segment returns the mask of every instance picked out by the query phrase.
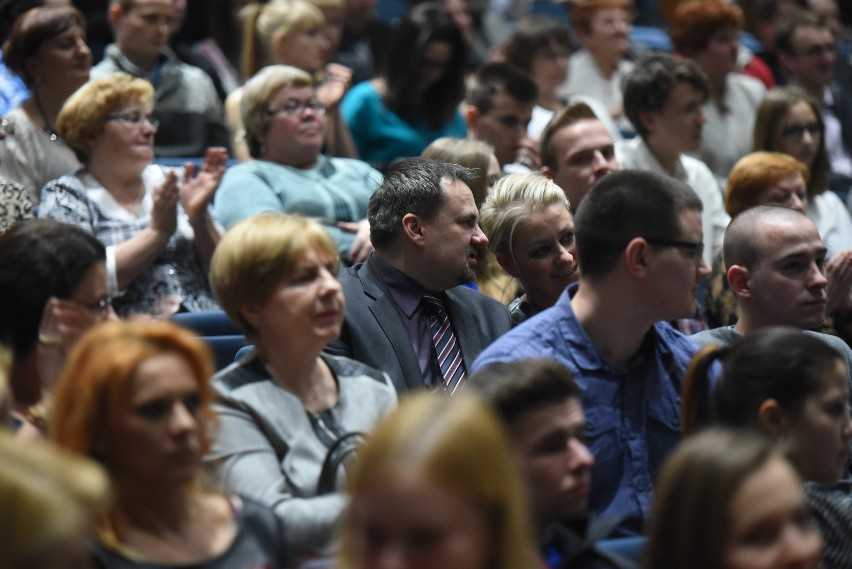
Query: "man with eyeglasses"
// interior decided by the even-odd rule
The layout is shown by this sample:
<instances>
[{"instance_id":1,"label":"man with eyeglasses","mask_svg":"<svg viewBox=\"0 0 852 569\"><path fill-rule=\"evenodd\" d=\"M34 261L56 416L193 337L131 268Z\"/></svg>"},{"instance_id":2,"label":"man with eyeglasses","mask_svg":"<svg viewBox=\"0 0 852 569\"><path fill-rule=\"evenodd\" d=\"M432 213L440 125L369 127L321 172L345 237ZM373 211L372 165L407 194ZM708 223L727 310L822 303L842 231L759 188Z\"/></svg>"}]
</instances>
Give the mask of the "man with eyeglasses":
<instances>
[{"instance_id":1,"label":"man with eyeglasses","mask_svg":"<svg viewBox=\"0 0 852 569\"><path fill-rule=\"evenodd\" d=\"M704 331L690 337L701 345L728 345L741 337L768 326L790 326L818 336L845 357L848 370L852 370L852 351L841 338L813 331L823 325L826 310L828 282L825 269L827 251L814 224L800 211L775 205L761 205L746 210L735 217L726 231L723 252L729 286L737 299L738 319L736 324Z\"/></svg>"},{"instance_id":2,"label":"man with eyeglasses","mask_svg":"<svg viewBox=\"0 0 852 569\"><path fill-rule=\"evenodd\" d=\"M683 377L697 346L664 321L692 316L699 282L711 272L703 257L702 201L691 188L673 178L636 170L621 170L603 177L586 196L575 217L575 235L581 275L578 288L567 288L554 306L519 325L488 347L474 363L474 371L494 362L546 357L560 362L576 376L587 421L587 443L595 459L588 513L625 516L631 520L623 532L638 533L650 512L654 479L665 458L680 438L680 390Z\"/></svg>"},{"instance_id":3,"label":"man with eyeglasses","mask_svg":"<svg viewBox=\"0 0 852 569\"><path fill-rule=\"evenodd\" d=\"M229 136L224 123L222 106L210 77L201 69L182 62L168 46L172 34L175 9L173 0L111 0L107 16L115 34L115 43L107 46L103 60L91 70L91 79L103 79L122 72L150 81L155 89L154 114L161 124L155 136L155 152L158 157L201 157L208 147L229 147Z\"/></svg>"},{"instance_id":4,"label":"man with eyeglasses","mask_svg":"<svg viewBox=\"0 0 852 569\"><path fill-rule=\"evenodd\" d=\"M852 114L852 95L836 83L834 73L837 60L836 46L831 30L813 14L805 14L787 21L779 30L776 43L780 63L790 76L791 82L800 86L817 102L823 115L824 129L823 138L831 172L829 183L830 188L844 194L852 188Z\"/></svg>"},{"instance_id":5,"label":"man with eyeglasses","mask_svg":"<svg viewBox=\"0 0 852 569\"><path fill-rule=\"evenodd\" d=\"M537 86L529 76L508 63L491 63L483 66L476 74L467 93L464 115L469 138L487 143L492 146L501 168L506 173L524 173L537 170L541 164L537 142L527 136L527 130L538 93Z\"/></svg>"}]
</instances>

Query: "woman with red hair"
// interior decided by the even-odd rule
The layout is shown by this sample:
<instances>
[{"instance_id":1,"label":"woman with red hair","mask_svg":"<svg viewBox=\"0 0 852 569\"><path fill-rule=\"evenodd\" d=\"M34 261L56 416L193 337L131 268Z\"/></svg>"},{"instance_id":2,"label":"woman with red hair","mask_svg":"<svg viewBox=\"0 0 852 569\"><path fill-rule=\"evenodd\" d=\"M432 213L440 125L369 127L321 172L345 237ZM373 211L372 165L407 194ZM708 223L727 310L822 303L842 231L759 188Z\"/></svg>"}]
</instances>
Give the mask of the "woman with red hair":
<instances>
[{"instance_id":1,"label":"woman with red hair","mask_svg":"<svg viewBox=\"0 0 852 569\"><path fill-rule=\"evenodd\" d=\"M94 554L99 567L123 569L149 567L247 568L288 566L283 547L283 531L275 515L264 507L204 486L202 457L209 446L215 419L211 406L213 391L209 380L214 370L209 351L199 338L169 322L138 321L109 323L91 330L72 351L56 392L50 423L52 438L67 449L98 460L109 473L115 498L99 524Z\"/></svg>"}]
</instances>

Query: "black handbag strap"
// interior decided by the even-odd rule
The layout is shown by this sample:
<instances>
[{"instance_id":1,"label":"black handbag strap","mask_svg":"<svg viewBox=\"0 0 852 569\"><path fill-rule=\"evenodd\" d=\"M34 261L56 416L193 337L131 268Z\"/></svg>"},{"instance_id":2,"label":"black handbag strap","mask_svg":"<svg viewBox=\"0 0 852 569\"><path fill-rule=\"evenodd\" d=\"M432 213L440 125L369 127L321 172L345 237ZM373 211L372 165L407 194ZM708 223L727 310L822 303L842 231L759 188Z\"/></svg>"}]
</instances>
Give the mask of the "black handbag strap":
<instances>
[{"instance_id":1,"label":"black handbag strap","mask_svg":"<svg viewBox=\"0 0 852 569\"><path fill-rule=\"evenodd\" d=\"M345 465L349 458L355 454L358 449L362 446L366 438L364 433L355 431L346 433L340 437L330 446L324 459L317 486L317 495L329 494L336 491L336 485L337 473L340 467Z\"/></svg>"}]
</instances>

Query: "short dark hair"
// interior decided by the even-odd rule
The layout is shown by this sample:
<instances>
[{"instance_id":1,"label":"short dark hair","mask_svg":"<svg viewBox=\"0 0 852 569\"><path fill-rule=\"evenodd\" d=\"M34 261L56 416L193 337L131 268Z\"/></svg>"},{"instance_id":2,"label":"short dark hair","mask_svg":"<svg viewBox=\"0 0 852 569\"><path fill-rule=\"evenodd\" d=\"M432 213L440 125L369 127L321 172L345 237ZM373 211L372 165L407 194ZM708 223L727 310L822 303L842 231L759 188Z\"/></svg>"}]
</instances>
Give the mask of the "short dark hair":
<instances>
[{"instance_id":1,"label":"short dark hair","mask_svg":"<svg viewBox=\"0 0 852 569\"><path fill-rule=\"evenodd\" d=\"M575 51L575 44L566 25L562 22L551 17L542 15L530 15L521 20L503 50L506 61L526 73L532 73L532 61L540 52L550 49L554 45L564 48L569 53Z\"/></svg>"},{"instance_id":2,"label":"short dark hair","mask_svg":"<svg viewBox=\"0 0 852 569\"><path fill-rule=\"evenodd\" d=\"M695 192L687 185L673 178L655 173L637 170L620 170L605 176L595 184L580 204L575 217L575 236L581 274L586 277L601 278L612 270L623 250L632 239L639 237L650 239L680 239L683 228L679 217L684 210L703 210L702 202Z\"/></svg>"},{"instance_id":3,"label":"short dark hair","mask_svg":"<svg viewBox=\"0 0 852 569\"><path fill-rule=\"evenodd\" d=\"M459 180L469 185L475 181L477 174L475 170L457 165L419 157L399 161L390 167L382 183L369 200L367 217L370 224L372 245L377 249L391 244L402 231L402 218L409 213L415 214L425 220L433 219L446 199L442 183L446 180Z\"/></svg>"},{"instance_id":4,"label":"short dark hair","mask_svg":"<svg viewBox=\"0 0 852 569\"><path fill-rule=\"evenodd\" d=\"M485 64L473 77L467 95L467 103L477 108L481 114L486 114L493 108L494 98L498 92L502 91L522 103L533 103L538 95L538 89L534 81L528 74L508 63L502 62Z\"/></svg>"},{"instance_id":5,"label":"short dark hair","mask_svg":"<svg viewBox=\"0 0 852 569\"><path fill-rule=\"evenodd\" d=\"M558 404L570 399L580 399L580 390L571 371L557 361L549 359L526 359L513 362L499 362L488 365L471 375L466 384L480 393L491 405L510 430L518 418L529 411L548 404Z\"/></svg>"},{"instance_id":6,"label":"short dark hair","mask_svg":"<svg viewBox=\"0 0 852 569\"><path fill-rule=\"evenodd\" d=\"M48 5L31 9L20 16L16 22L3 46L3 60L9 69L22 78L28 87L33 87L36 79L29 76L25 63L27 59L35 55L43 43L59 35L76 26L86 30L85 20L79 10L70 6L54 5Z\"/></svg>"},{"instance_id":7,"label":"short dark hair","mask_svg":"<svg viewBox=\"0 0 852 569\"><path fill-rule=\"evenodd\" d=\"M675 87L680 83L687 83L700 91L705 100L709 93L708 78L695 62L668 54L656 53L642 59L633 70L622 79L622 86L624 111L639 135L644 137L649 134L641 119L641 114L645 112L661 112Z\"/></svg>"},{"instance_id":8,"label":"short dark hair","mask_svg":"<svg viewBox=\"0 0 852 569\"><path fill-rule=\"evenodd\" d=\"M729 347L717 346L706 346L695 356L685 376L683 394L683 406L684 434L691 434L713 423L734 427L749 427L757 421L759 406L768 399L775 399L784 410L793 413L800 412L807 398L822 388L822 374L838 361L845 363L841 354L821 339L792 327L766 327L741 339ZM712 391L710 387L711 370L716 359L722 363L722 372Z\"/></svg>"},{"instance_id":9,"label":"short dark hair","mask_svg":"<svg viewBox=\"0 0 852 569\"><path fill-rule=\"evenodd\" d=\"M44 306L51 297L66 299L70 297L89 269L98 262L106 259L105 248L99 240L89 233L77 227L51 220L31 220L16 224L0 237L0 340L11 348L16 358L23 358L35 344Z\"/></svg>"},{"instance_id":10,"label":"short dark hair","mask_svg":"<svg viewBox=\"0 0 852 569\"><path fill-rule=\"evenodd\" d=\"M777 28L775 37L776 43L776 50L791 55L796 55L794 49L794 37L797 30L804 28L816 28L823 29L827 26L816 15L810 12L803 12L805 13L795 15L785 18Z\"/></svg>"},{"instance_id":11,"label":"short dark hair","mask_svg":"<svg viewBox=\"0 0 852 569\"><path fill-rule=\"evenodd\" d=\"M554 170L558 170L560 157L556 156L552 144L552 139L558 131L564 128L585 120L599 120L589 105L581 100L570 104L560 110L552 117L543 130L540 139L540 154L542 166L548 167Z\"/></svg>"}]
</instances>

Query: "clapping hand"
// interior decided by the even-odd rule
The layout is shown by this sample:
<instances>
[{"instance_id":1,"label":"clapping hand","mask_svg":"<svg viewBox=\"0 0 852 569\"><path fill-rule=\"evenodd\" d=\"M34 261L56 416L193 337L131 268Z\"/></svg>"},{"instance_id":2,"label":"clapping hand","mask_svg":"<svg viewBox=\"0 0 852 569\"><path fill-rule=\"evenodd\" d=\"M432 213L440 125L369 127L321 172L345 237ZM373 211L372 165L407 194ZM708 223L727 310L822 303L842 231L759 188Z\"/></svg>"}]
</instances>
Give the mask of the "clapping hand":
<instances>
[{"instance_id":1,"label":"clapping hand","mask_svg":"<svg viewBox=\"0 0 852 569\"><path fill-rule=\"evenodd\" d=\"M195 166L191 163L185 164L185 180L180 193L181 203L191 223L206 220L207 210L225 171L228 155L225 148L217 147L212 147L207 149L204 163L196 175Z\"/></svg>"}]
</instances>

